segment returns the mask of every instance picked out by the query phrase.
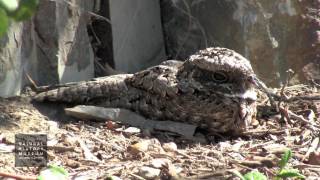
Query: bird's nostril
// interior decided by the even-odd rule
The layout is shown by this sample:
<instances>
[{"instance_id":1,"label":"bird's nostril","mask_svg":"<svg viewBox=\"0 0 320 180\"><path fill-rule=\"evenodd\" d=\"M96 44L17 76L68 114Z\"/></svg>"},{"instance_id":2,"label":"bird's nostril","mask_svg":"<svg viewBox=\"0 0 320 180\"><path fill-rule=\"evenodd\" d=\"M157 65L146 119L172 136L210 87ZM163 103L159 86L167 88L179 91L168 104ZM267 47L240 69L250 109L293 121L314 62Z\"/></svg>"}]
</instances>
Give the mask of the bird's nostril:
<instances>
[{"instance_id":1,"label":"bird's nostril","mask_svg":"<svg viewBox=\"0 0 320 180\"><path fill-rule=\"evenodd\" d=\"M252 83L256 82L255 81L254 79L255 79L253 75L252 75L248 77L248 81Z\"/></svg>"},{"instance_id":2,"label":"bird's nostril","mask_svg":"<svg viewBox=\"0 0 320 180\"><path fill-rule=\"evenodd\" d=\"M259 82L258 78L254 75L252 75L248 77L248 80L249 82L257 87L259 87L259 83L257 82Z\"/></svg>"}]
</instances>

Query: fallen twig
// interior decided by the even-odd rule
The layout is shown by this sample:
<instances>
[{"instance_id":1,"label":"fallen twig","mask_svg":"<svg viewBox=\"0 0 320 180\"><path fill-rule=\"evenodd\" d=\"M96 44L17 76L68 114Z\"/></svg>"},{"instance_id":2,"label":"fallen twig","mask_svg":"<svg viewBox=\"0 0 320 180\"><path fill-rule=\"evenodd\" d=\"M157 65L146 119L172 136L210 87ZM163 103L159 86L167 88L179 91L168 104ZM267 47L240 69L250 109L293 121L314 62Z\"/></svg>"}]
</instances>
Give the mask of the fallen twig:
<instances>
[{"instance_id":1,"label":"fallen twig","mask_svg":"<svg viewBox=\"0 0 320 180\"><path fill-rule=\"evenodd\" d=\"M184 177L184 179L190 179L188 180L197 179L204 179L213 178L219 176L223 176L224 178L227 174L232 173L228 171L230 170L219 170L209 173L199 174L187 177Z\"/></svg>"},{"instance_id":2,"label":"fallen twig","mask_svg":"<svg viewBox=\"0 0 320 180\"><path fill-rule=\"evenodd\" d=\"M286 87L287 86L283 86L280 93L282 94L280 95L279 95L271 91L262 81L257 78L256 77L256 81L259 89L267 95L270 101L270 104L273 105L274 105L274 101L291 102L299 100L320 100L320 95L312 96L296 96L290 97L284 96L284 90Z\"/></svg>"},{"instance_id":3,"label":"fallen twig","mask_svg":"<svg viewBox=\"0 0 320 180\"><path fill-rule=\"evenodd\" d=\"M242 135L253 136L260 136L266 134L280 134L285 133L286 130L284 129L265 129L259 130L259 129L257 130L250 130L242 133ZM299 132L302 130L298 128L291 128L290 131L296 133L294 132Z\"/></svg>"},{"instance_id":4,"label":"fallen twig","mask_svg":"<svg viewBox=\"0 0 320 180\"><path fill-rule=\"evenodd\" d=\"M84 142L85 141L80 140L82 139L77 139L78 143L79 141L80 146L82 149L84 153L85 159L89 161L92 161L97 163L101 163L101 161L95 156L94 156Z\"/></svg>"},{"instance_id":5,"label":"fallen twig","mask_svg":"<svg viewBox=\"0 0 320 180\"><path fill-rule=\"evenodd\" d=\"M18 180L34 180L38 179L36 177L28 176L24 176L13 174L8 173L0 172L0 177L8 178L12 178Z\"/></svg>"},{"instance_id":6,"label":"fallen twig","mask_svg":"<svg viewBox=\"0 0 320 180\"><path fill-rule=\"evenodd\" d=\"M26 76L29 81L33 86L33 87L37 89L38 87L38 85L36 83L31 77L28 73L25 73Z\"/></svg>"},{"instance_id":7,"label":"fallen twig","mask_svg":"<svg viewBox=\"0 0 320 180\"><path fill-rule=\"evenodd\" d=\"M310 121L306 119L301 115L298 115L291 111L282 107L279 107L279 110L285 113L288 117L299 121L303 123L304 124L311 125L313 127L320 128L320 126L311 121Z\"/></svg>"},{"instance_id":8,"label":"fallen twig","mask_svg":"<svg viewBox=\"0 0 320 180\"><path fill-rule=\"evenodd\" d=\"M314 139L311 144L307 152L302 159L303 162L306 158L309 158L311 152L313 152L318 148L319 142L319 140L320 142L319 137L318 137Z\"/></svg>"},{"instance_id":9,"label":"fallen twig","mask_svg":"<svg viewBox=\"0 0 320 180\"><path fill-rule=\"evenodd\" d=\"M267 95L272 97L273 100L287 102L291 102L301 100L309 100L307 101L314 100L320 100L320 95L308 96L297 96L289 97L289 98L287 97L278 95L274 93L269 90L266 91L268 92L262 91L268 94Z\"/></svg>"},{"instance_id":10,"label":"fallen twig","mask_svg":"<svg viewBox=\"0 0 320 180\"><path fill-rule=\"evenodd\" d=\"M50 150L53 150L59 152L74 151L74 147L59 146L48 146L49 151Z\"/></svg>"},{"instance_id":11,"label":"fallen twig","mask_svg":"<svg viewBox=\"0 0 320 180\"><path fill-rule=\"evenodd\" d=\"M320 165L316 165L308 164L300 163L302 164L293 165L294 168L319 168L320 170Z\"/></svg>"},{"instance_id":12,"label":"fallen twig","mask_svg":"<svg viewBox=\"0 0 320 180\"><path fill-rule=\"evenodd\" d=\"M280 92L281 98L278 103L278 107L277 107L278 109L281 105L281 103L283 99L287 99L287 97L284 92L285 89L288 85L293 73L295 73L290 69L286 71L287 75L286 81L285 82L282 87Z\"/></svg>"},{"instance_id":13,"label":"fallen twig","mask_svg":"<svg viewBox=\"0 0 320 180\"><path fill-rule=\"evenodd\" d=\"M299 100L320 100L320 95L315 95L317 96L295 96L285 99L282 100L286 102L291 102Z\"/></svg>"},{"instance_id":14,"label":"fallen twig","mask_svg":"<svg viewBox=\"0 0 320 180\"><path fill-rule=\"evenodd\" d=\"M275 161L274 163L274 159L266 158L264 158L260 160L233 160L235 159L230 160L231 163L236 164L240 164L253 168L262 167L266 167L270 168L276 166Z\"/></svg>"},{"instance_id":15,"label":"fallen twig","mask_svg":"<svg viewBox=\"0 0 320 180\"><path fill-rule=\"evenodd\" d=\"M135 179L142 180L146 180L146 179L140 176L133 173L129 173L129 175L133 176Z\"/></svg>"}]
</instances>

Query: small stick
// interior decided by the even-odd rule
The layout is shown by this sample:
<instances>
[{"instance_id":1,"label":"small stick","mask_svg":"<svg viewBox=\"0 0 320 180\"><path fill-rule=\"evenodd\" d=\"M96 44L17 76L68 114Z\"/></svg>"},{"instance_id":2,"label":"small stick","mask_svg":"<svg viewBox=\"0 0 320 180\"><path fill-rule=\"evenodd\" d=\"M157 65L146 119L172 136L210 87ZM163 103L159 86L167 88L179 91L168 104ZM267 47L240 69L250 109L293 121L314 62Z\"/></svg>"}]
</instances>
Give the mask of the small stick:
<instances>
[{"instance_id":1,"label":"small stick","mask_svg":"<svg viewBox=\"0 0 320 180\"><path fill-rule=\"evenodd\" d=\"M242 135L249 136L249 135L254 136L262 136L266 134L280 134L285 133L285 130L279 129L268 129L264 130L253 130L247 131L242 133ZM291 128L290 131L293 132L299 132L302 130L298 128Z\"/></svg>"},{"instance_id":2,"label":"small stick","mask_svg":"<svg viewBox=\"0 0 320 180\"><path fill-rule=\"evenodd\" d=\"M146 179L140 176L133 173L130 173L128 174L139 180L146 180Z\"/></svg>"},{"instance_id":3,"label":"small stick","mask_svg":"<svg viewBox=\"0 0 320 180\"><path fill-rule=\"evenodd\" d=\"M35 88L37 89L38 87L36 83L35 82L28 73L25 73L25 74L27 78L34 87Z\"/></svg>"},{"instance_id":4,"label":"small stick","mask_svg":"<svg viewBox=\"0 0 320 180\"><path fill-rule=\"evenodd\" d=\"M320 95L310 96L294 96L289 98L285 96L276 95L278 94L272 92L261 80L256 77L255 76L255 80L257 84L258 89L265 93L268 97L271 105L274 104L274 101L291 102L299 100L320 100Z\"/></svg>"},{"instance_id":5,"label":"small stick","mask_svg":"<svg viewBox=\"0 0 320 180\"><path fill-rule=\"evenodd\" d=\"M186 179L199 179L212 178L218 176L226 176L228 172L229 173L232 173L227 170L218 170L220 171L215 171L211 173L209 173L199 174L187 177L183 177Z\"/></svg>"},{"instance_id":6,"label":"small stick","mask_svg":"<svg viewBox=\"0 0 320 180\"><path fill-rule=\"evenodd\" d=\"M290 81L292 77L291 75L294 73L293 70L290 69L286 71L287 75L286 81L285 82L282 87L280 92L281 98L278 103L278 106L276 107L277 111L280 111L281 104L283 100L284 99L288 99L284 92L285 88L288 86L289 82ZM287 120L290 120L289 117ZM287 122L286 120L286 125L287 123Z\"/></svg>"},{"instance_id":7,"label":"small stick","mask_svg":"<svg viewBox=\"0 0 320 180\"><path fill-rule=\"evenodd\" d=\"M287 114L288 117L290 118L290 117L296 120L300 121L305 124L310 125L313 127L315 127L320 128L320 126L311 121L310 121L306 119L302 116L300 114L300 116L287 109L285 109L282 107L280 107L280 111L285 112L283 113Z\"/></svg>"},{"instance_id":8,"label":"small stick","mask_svg":"<svg viewBox=\"0 0 320 180\"><path fill-rule=\"evenodd\" d=\"M8 173L0 172L0 177L4 177L11 178L18 180L34 180L38 179L36 177L24 176L13 174Z\"/></svg>"},{"instance_id":9,"label":"small stick","mask_svg":"<svg viewBox=\"0 0 320 180\"><path fill-rule=\"evenodd\" d=\"M281 97L277 95L269 90L269 89L261 80L256 77L255 76L255 81L257 85L258 88L267 95L270 101L270 103L273 107L275 105L274 98L275 96L276 98Z\"/></svg>"}]
</instances>

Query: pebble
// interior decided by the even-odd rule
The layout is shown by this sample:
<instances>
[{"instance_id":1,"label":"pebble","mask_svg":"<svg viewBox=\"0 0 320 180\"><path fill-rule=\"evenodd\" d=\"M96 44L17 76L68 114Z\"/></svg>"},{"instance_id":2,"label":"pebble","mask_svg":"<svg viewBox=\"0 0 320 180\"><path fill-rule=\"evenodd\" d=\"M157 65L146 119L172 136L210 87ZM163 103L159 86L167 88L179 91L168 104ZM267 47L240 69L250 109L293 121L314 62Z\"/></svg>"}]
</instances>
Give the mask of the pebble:
<instances>
[{"instance_id":1,"label":"pebble","mask_svg":"<svg viewBox=\"0 0 320 180\"><path fill-rule=\"evenodd\" d=\"M170 142L168 143L164 143L162 146L165 151L170 152L176 152L177 150L177 146L174 142Z\"/></svg>"},{"instance_id":2,"label":"pebble","mask_svg":"<svg viewBox=\"0 0 320 180\"><path fill-rule=\"evenodd\" d=\"M153 168L146 166L142 166L139 170L139 175L144 178L147 179L157 179L155 178L159 177L161 170L159 169Z\"/></svg>"}]
</instances>

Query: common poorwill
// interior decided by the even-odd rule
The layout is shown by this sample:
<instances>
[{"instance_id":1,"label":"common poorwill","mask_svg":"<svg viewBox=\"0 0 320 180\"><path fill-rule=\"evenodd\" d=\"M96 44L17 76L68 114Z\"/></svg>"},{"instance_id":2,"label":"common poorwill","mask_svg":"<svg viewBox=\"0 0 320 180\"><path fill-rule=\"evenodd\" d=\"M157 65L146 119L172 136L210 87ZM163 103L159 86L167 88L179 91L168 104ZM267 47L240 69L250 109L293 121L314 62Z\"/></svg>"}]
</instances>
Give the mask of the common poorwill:
<instances>
[{"instance_id":1,"label":"common poorwill","mask_svg":"<svg viewBox=\"0 0 320 180\"><path fill-rule=\"evenodd\" d=\"M246 129L255 115L256 109L255 77L254 72L249 61L235 51L224 48L207 48L192 55L184 62L175 61L173 60L164 62L161 64L133 74L124 74L109 76L86 82L81 82L71 85L40 93L34 97L35 100L42 101L55 101L66 102L76 104L89 104L98 106L124 108L133 110L151 119L164 120L170 120L194 124L211 132L241 132Z\"/></svg>"}]
</instances>

